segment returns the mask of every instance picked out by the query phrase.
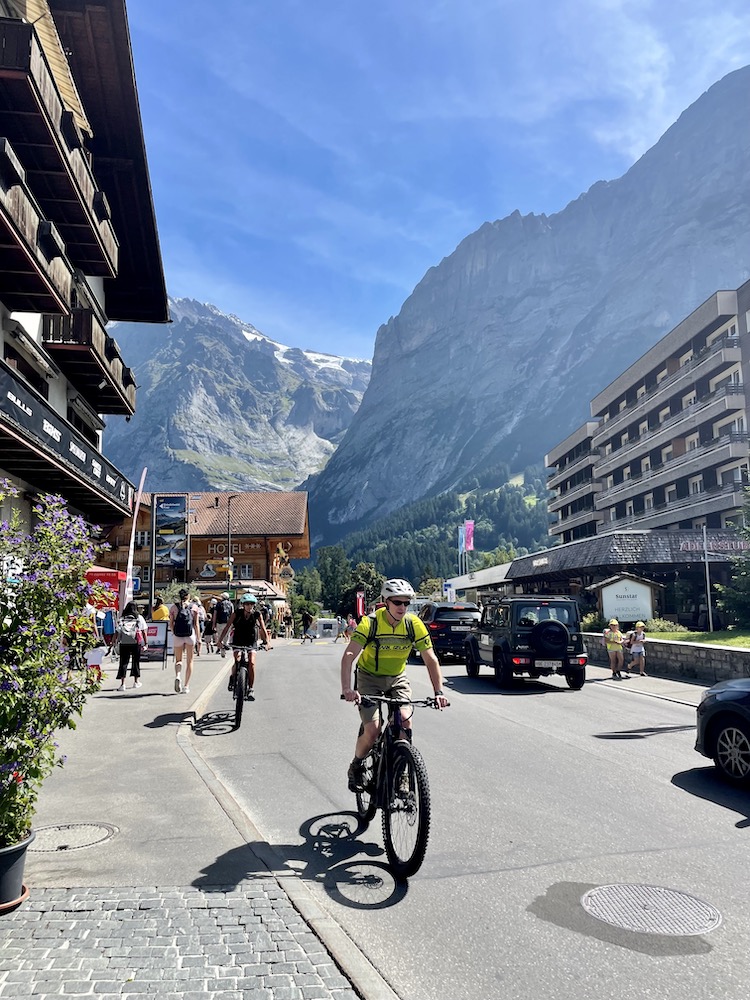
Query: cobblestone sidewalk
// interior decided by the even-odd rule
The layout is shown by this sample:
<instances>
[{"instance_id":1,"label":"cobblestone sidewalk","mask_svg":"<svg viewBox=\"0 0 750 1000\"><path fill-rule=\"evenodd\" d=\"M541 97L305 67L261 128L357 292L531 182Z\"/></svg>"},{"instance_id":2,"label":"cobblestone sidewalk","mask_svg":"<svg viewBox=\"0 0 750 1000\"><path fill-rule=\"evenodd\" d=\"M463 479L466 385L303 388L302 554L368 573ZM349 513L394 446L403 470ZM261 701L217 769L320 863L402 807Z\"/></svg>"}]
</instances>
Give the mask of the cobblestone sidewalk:
<instances>
[{"instance_id":1,"label":"cobblestone sidewalk","mask_svg":"<svg viewBox=\"0 0 750 1000\"><path fill-rule=\"evenodd\" d=\"M170 1000L358 1000L355 992L273 878L255 880L247 888L139 888L33 889L29 900L15 912L0 917L0 997L5 1000L31 996L35 998L89 996L102 1000L151 997Z\"/></svg>"}]
</instances>

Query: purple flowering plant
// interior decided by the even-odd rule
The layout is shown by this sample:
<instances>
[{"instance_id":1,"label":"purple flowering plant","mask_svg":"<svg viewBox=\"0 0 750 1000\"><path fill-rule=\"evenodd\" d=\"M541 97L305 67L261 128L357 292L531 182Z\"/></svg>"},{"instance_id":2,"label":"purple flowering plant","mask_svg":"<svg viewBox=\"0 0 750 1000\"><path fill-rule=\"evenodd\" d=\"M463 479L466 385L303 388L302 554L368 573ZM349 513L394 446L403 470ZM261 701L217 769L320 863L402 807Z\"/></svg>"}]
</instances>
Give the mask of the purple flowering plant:
<instances>
[{"instance_id":1,"label":"purple flowering plant","mask_svg":"<svg viewBox=\"0 0 750 1000\"><path fill-rule=\"evenodd\" d=\"M88 696L99 689L101 682L100 670L86 666L85 652L98 643L93 620L83 609L99 596L98 586L89 584L84 574L93 564L96 550L90 526L82 518L70 513L62 496L39 495L33 507L33 527L29 533L23 531L19 509L13 508L9 519L0 521L0 848L21 842L30 832L39 792L46 777L65 761L54 738L60 729L74 728ZM19 495L15 486L0 478L0 505Z\"/></svg>"}]
</instances>

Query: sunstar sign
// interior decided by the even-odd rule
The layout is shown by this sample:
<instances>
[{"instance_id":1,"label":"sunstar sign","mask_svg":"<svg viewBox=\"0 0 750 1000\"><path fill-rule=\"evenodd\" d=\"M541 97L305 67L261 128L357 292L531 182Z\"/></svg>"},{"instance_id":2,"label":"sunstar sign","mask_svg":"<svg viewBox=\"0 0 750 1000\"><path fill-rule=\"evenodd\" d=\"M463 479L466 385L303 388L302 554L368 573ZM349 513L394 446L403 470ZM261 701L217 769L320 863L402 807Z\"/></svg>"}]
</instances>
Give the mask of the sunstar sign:
<instances>
[{"instance_id":1,"label":"sunstar sign","mask_svg":"<svg viewBox=\"0 0 750 1000\"><path fill-rule=\"evenodd\" d=\"M646 621L653 616L653 591L649 585L633 580L623 579L601 588L602 606L605 619L617 618L619 622L632 623L638 620Z\"/></svg>"}]
</instances>

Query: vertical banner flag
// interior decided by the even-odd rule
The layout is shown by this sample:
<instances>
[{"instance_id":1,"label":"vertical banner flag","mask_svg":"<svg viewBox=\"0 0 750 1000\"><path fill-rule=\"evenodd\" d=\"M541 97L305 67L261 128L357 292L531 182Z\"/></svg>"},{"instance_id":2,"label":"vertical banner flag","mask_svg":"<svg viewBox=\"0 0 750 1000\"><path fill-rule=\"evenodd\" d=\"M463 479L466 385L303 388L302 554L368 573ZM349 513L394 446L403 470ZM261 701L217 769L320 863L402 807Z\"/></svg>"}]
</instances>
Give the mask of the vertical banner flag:
<instances>
[{"instance_id":1,"label":"vertical banner flag","mask_svg":"<svg viewBox=\"0 0 750 1000\"><path fill-rule=\"evenodd\" d=\"M133 600L134 593L133 576L134 548L138 516L140 510L140 506L147 470L144 466L140 480L140 482L132 511L132 525L129 546L124 593L124 603L122 607Z\"/></svg>"},{"instance_id":2,"label":"vertical banner flag","mask_svg":"<svg viewBox=\"0 0 750 1000\"><path fill-rule=\"evenodd\" d=\"M356 593L356 615L359 619L363 617L365 613L365 592L362 590L358 590Z\"/></svg>"},{"instance_id":3,"label":"vertical banner flag","mask_svg":"<svg viewBox=\"0 0 750 1000\"><path fill-rule=\"evenodd\" d=\"M464 522L465 534L465 551L473 551L474 547L474 526L475 522L472 520L468 520Z\"/></svg>"},{"instance_id":4,"label":"vertical banner flag","mask_svg":"<svg viewBox=\"0 0 750 1000\"><path fill-rule=\"evenodd\" d=\"M458 528L458 549L459 555L463 554L466 550L465 539L465 526L461 524Z\"/></svg>"}]
</instances>

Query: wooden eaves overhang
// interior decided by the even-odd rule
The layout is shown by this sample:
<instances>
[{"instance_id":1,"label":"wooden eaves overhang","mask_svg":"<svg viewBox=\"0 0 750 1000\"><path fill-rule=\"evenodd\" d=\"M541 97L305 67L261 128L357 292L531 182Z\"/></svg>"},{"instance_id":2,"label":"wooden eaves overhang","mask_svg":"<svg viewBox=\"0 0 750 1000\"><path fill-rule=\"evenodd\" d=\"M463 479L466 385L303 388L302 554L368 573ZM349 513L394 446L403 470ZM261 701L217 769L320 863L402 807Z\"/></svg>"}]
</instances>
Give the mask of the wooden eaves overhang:
<instances>
[{"instance_id":1,"label":"wooden eaves overhang","mask_svg":"<svg viewBox=\"0 0 750 1000\"><path fill-rule=\"evenodd\" d=\"M107 316L111 320L158 323L169 322L168 304L134 70L132 48L124 0L47 0L93 134L87 145L92 154L97 181L106 198L113 226L119 242L119 262L116 276L104 280Z\"/></svg>"}]
</instances>

